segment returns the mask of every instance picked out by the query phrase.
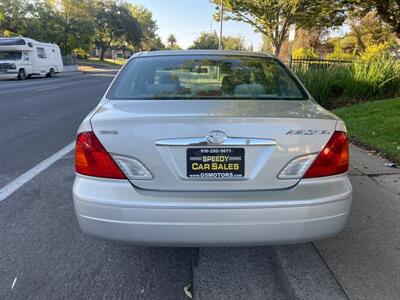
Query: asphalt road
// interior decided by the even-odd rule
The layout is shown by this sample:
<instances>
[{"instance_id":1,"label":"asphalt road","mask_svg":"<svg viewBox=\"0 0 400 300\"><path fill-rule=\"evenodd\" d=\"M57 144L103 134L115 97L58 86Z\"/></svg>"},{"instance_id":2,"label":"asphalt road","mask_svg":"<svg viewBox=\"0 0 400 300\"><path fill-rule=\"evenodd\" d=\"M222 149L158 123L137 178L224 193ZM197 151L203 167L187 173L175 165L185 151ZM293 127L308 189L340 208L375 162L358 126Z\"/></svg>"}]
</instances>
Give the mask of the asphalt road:
<instances>
[{"instance_id":1,"label":"asphalt road","mask_svg":"<svg viewBox=\"0 0 400 300\"><path fill-rule=\"evenodd\" d=\"M60 149L73 140L78 126L83 117L96 105L114 76L113 72L94 74L72 74L60 76L54 79L48 78L37 78L22 82L13 80L9 81L0 81L0 176L0 187L4 185Z\"/></svg>"},{"instance_id":2,"label":"asphalt road","mask_svg":"<svg viewBox=\"0 0 400 300\"><path fill-rule=\"evenodd\" d=\"M399 288L389 285L391 280L397 280L400 267L396 262L399 252L397 245L383 249L383 243L389 243L388 237L366 233L358 225L365 221L365 215L373 215L363 203L375 203L380 194L390 206L387 213L400 210L397 191L389 191L374 178L373 183L368 175L354 168L352 178L355 188L357 210L351 220L349 228L336 238L316 243L276 247L224 248L161 248L141 247L105 241L81 234L74 214L71 191L74 176L73 165L73 153L70 152L24 185L0 203L0 299L189 299L184 287L198 299L328 299L369 298L371 286L379 296L379 289L368 282L378 278L360 275L356 271L373 272L382 260L390 271L386 277L384 271L378 274L388 287L384 295L389 297L400 293ZM98 102L115 73L111 72L85 74L79 73L61 76L55 79L39 79L23 81L0 81L0 189L71 142L82 119ZM381 249L366 253L377 256L376 260L362 254L369 248L371 236ZM387 229L395 239L398 234L397 225ZM396 220L392 212L385 226ZM354 239L361 232L364 241ZM373 218L381 222L385 215ZM346 256L352 257L352 261L346 261ZM373 194L367 188L374 188Z\"/></svg>"}]
</instances>

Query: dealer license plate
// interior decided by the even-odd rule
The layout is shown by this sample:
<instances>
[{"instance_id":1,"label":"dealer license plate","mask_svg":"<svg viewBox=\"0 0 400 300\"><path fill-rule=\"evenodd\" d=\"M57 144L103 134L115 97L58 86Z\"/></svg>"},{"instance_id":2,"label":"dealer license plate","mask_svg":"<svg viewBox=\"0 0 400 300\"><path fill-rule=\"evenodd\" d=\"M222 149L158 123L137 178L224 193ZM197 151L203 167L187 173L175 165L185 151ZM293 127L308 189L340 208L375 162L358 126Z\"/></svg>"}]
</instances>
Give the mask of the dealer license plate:
<instances>
[{"instance_id":1,"label":"dealer license plate","mask_svg":"<svg viewBox=\"0 0 400 300\"><path fill-rule=\"evenodd\" d=\"M233 178L243 178L245 174L245 148L187 148L187 177L192 178L203 178L207 179L218 178L226 179Z\"/></svg>"}]
</instances>

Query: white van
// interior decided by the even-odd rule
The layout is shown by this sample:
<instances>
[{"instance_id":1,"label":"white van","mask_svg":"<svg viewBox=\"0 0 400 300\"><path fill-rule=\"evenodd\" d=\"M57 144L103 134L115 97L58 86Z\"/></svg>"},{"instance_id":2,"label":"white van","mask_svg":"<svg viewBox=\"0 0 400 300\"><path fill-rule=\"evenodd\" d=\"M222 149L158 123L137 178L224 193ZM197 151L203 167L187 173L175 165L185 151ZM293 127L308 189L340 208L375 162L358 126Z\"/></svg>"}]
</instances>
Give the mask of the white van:
<instances>
[{"instance_id":1,"label":"white van","mask_svg":"<svg viewBox=\"0 0 400 300\"><path fill-rule=\"evenodd\" d=\"M59 45L47 43L42 43L29 38L17 37L13 38L0 38L0 78L17 78L21 81L34 75L53 77L58 73L63 72L63 64Z\"/></svg>"}]
</instances>

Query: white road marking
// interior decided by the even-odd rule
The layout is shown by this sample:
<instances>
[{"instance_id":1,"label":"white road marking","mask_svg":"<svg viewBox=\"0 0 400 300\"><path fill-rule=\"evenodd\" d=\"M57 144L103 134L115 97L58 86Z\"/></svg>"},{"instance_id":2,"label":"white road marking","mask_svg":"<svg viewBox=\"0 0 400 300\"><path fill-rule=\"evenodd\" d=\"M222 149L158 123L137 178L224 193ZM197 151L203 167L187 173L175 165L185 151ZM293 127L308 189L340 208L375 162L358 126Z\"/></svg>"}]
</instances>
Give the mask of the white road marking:
<instances>
[{"instance_id":1,"label":"white road marking","mask_svg":"<svg viewBox=\"0 0 400 300\"><path fill-rule=\"evenodd\" d=\"M48 87L40 88L33 89L36 91L42 91L54 89L59 88L59 86L52 86Z\"/></svg>"},{"instance_id":2,"label":"white road marking","mask_svg":"<svg viewBox=\"0 0 400 300\"><path fill-rule=\"evenodd\" d=\"M92 76L101 77L114 77L117 75L115 74L107 74L109 73L105 74L98 73L95 75Z\"/></svg>"},{"instance_id":3,"label":"white road marking","mask_svg":"<svg viewBox=\"0 0 400 300\"><path fill-rule=\"evenodd\" d=\"M54 163L73 150L75 146L75 141L69 144L43 161L32 168L2 188L0 190L0 202L5 199L31 180L40 173L49 167Z\"/></svg>"},{"instance_id":4,"label":"white road marking","mask_svg":"<svg viewBox=\"0 0 400 300\"><path fill-rule=\"evenodd\" d=\"M15 284L17 280L17 278L16 276L12 284L11 289L13 289Z\"/></svg>"},{"instance_id":5,"label":"white road marking","mask_svg":"<svg viewBox=\"0 0 400 300\"><path fill-rule=\"evenodd\" d=\"M21 81L23 82L17 81L19 83L15 83L8 81L4 82L0 80L0 87L8 88L12 88L16 87L21 88L37 88L51 86L54 84L58 84L77 81L76 80L77 78L80 83L82 81L78 79L84 79L94 77L96 77L96 74L78 74L80 75L70 76L61 77L50 79L46 79L40 80L40 79Z\"/></svg>"}]
</instances>

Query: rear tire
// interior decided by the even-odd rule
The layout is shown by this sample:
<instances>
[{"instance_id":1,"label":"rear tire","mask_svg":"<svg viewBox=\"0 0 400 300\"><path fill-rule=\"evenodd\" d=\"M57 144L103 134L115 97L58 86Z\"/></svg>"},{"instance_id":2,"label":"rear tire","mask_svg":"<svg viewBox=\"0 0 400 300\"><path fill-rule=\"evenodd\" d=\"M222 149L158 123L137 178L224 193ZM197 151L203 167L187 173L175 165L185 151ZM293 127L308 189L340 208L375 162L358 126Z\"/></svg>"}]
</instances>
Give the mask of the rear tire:
<instances>
[{"instance_id":1,"label":"rear tire","mask_svg":"<svg viewBox=\"0 0 400 300\"><path fill-rule=\"evenodd\" d=\"M53 78L55 77L55 71L52 67L49 72L49 73L46 74L46 77Z\"/></svg>"}]
</instances>

